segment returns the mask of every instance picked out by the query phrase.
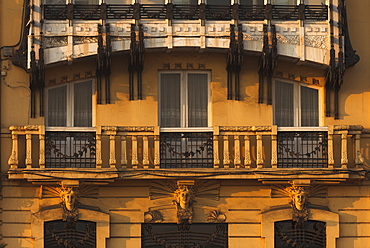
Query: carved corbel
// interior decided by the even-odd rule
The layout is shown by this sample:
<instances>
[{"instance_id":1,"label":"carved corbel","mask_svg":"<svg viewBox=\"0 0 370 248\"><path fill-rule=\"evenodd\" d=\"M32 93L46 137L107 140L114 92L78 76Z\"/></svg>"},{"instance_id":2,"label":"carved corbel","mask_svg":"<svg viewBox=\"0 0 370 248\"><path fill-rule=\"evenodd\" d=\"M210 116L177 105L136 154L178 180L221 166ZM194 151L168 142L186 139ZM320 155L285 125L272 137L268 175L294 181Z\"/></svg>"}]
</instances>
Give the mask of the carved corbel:
<instances>
[{"instance_id":1,"label":"carved corbel","mask_svg":"<svg viewBox=\"0 0 370 248\"><path fill-rule=\"evenodd\" d=\"M178 187L174 192L175 201L174 199L172 203L176 206L177 214L178 224L183 223L187 223L191 224L192 223L193 215L193 205L195 201L194 200L194 192L193 188L194 182L186 181L178 181Z\"/></svg>"}]
</instances>

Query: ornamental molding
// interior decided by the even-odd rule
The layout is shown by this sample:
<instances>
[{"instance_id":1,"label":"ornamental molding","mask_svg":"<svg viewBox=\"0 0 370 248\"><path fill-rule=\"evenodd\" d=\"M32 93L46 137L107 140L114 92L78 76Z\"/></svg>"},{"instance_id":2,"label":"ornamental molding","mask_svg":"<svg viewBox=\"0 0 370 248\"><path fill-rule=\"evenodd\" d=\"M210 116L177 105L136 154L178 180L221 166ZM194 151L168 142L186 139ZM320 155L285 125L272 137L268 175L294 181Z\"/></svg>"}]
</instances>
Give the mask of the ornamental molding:
<instances>
[{"instance_id":1,"label":"ornamental molding","mask_svg":"<svg viewBox=\"0 0 370 248\"><path fill-rule=\"evenodd\" d=\"M10 126L9 129L11 131L39 131L41 128L41 126L37 125L28 125L24 126Z\"/></svg>"},{"instance_id":2,"label":"ornamental molding","mask_svg":"<svg viewBox=\"0 0 370 248\"><path fill-rule=\"evenodd\" d=\"M227 131L232 132L259 132L268 131L272 131L272 126L220 126L219 129L220 131L227 132Z\"/></svg>"}]
</instances>

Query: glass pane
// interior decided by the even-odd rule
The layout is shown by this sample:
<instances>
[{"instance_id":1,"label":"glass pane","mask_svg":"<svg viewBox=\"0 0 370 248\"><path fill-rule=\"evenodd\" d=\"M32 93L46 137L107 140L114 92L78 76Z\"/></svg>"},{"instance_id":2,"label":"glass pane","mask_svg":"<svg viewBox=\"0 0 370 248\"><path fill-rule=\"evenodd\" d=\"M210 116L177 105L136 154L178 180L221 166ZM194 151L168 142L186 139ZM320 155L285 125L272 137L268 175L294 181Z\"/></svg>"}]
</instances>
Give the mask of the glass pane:
<instances>
[{"instance_id":1,"label":"glass pane","mask_svg":"<svg viewBox=\"0 0 370 248\"><path fill-rule=\"evenodd\" d=\"M161 116L160 125L163 127L181 127L181 121L180 96L181 98L180 91L180 74L176 73L172 74L161 74L161 78L160 101L160 112Z\"/></svg>"},{"instance_id":2,"label":"glass pane","mask_svg":"<svg viewBox=\"0 0 370 248\"><path fill-rule=\"evenodd\" d=\"M66 0L44 0L44 4L49 5L64 5L66 4Z\"/></svg>"},{"instance_id":3,"label":"glass pane","mask_svg":"<svg viewBox=\"0 0 370 248\"><path fill-rule=\"evenodd\" d=\"M297 0L272 0L272 4L275 5L295 5L297 4Z\"/></svg>"},{"instance_id":4,"label":"glass pane","mask_svg":"<svg viewBox=\"0 0 370 248\"><path fill-rule=\"evenodd\" d=\"M133 0L106 0L106 3L109 4L133 4Z\"/></svg>"},{"instance_id":5,"label":"glass pane","mask_svg":"<svg viewBox=\"0 0 370 248\"><path fill-rule=\"evenodd\" d=\"M208 115L207 109L208 107L208 87L207 74L189 74L188 77L188 127L207 127L208 125L207 119Z\"/></svg>"},{"instance_id":6,"label":"glass pane","mask_svg":"<svg viewBox=\"0 0 370 248\"><path fill-rule=\"evenodd\" d=\"M165 4L165 0L141 0L140 3L143 4Z\"/></svg>"},{"instance_id":7,"label":"glass pane","mask_svg":"<svg viewBox=\"0 0 370 248\"><path fill-rule=\"evenodd\" d=\"M264 0L240 0L240 4L243 5L264 5Z\"/></svg>"},{"instance_id":8,"label":"glass pane","mask_svg":"<svg viewBox=\"0 0 370 248\"><path fill-rule=\"evenodd\" d=\"M319 119L318 98L318 90L302 86L301 87L301 125L304 126L318 126L319 124Z\"/></svg>"},{"instance_id":9,"label":"glass pane","mask_svg":"<svg viewBox=\"0 0 370 248\"><path fill-rule=\"evenodd\" d=\"M173 4L177 4L182 5L180 4L185 5L196 5L198 4L198 0L173 0L173 2L172 0Z\"/></svg>"},{"instance_id":10,"label":"glass pane","mask_svg":"<svg viewBox=\"0 0 370 248\"><path fill-rule=\"evenodd\" d=\"M230 0L208 0L207 3L209 5L230 5Z\"/></svg>"},{"instance_id":11,"label":"glass pane","mask_svg":"<svg viewBox=\"0 0 370 248\"><path fill-rule=\"evenodd\" d=\"M306 5L319 5L326 4L326 0L306 0L304 1Z\"/></svg>"},{"instance_id":12,"label":"glass pane","mask_svg":"<svg viewBox=\"0 0 370 248\"><path fill-rule=\"evenodd\" d=\"M76 83L74 86L74 126L83 127L88 127L92 126L92 82L90 81L86 81L88 82Z\"/></svg>"},{"instance_id":13,"label":"glass pane","mask_svg":"<svg viewBox=\"0 0 370 248\"><path fill-rule=\"evenodd\" d=\"M67 86L64 86L55 88L48 90L48 126L66 126L67 124L67 99L66 101L67 93Z\"/></svg>"},{"instance_id":14,"label":"glass pane","mask_svg":"<svg viewBox=\"0 0 370 248\"><path fill-rule=\"evenodd\" d=\"M75 0L75 4L78 5L84 5L95 4L99 4L99 0Z\"/></svg>"},{"instance_id":15,"label":"glass pane","mask_svg":"<svg viewBox=\"0 0 370 248\"><path fill-rule=\"evenodd\" d=\"M276 81L275 86L275 125L287 127L292 126L294 126L294 103L293 92L294 88L293 84L286 83L278 81Z\"/></svg>"}]
</instances>

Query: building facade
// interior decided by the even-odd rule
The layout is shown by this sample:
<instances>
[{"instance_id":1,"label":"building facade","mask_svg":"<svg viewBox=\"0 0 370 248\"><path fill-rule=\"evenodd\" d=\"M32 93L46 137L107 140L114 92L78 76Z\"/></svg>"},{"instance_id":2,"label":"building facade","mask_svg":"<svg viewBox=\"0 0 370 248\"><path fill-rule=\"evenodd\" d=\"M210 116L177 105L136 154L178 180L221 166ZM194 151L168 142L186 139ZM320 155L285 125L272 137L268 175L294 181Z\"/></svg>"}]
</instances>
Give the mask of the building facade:
<instances>
[{"instance_id":1,"label":"building facade","mask_svg":"<svg viewBox=\"0 0 370 248\"><path fill-rule=\"evenodd\" d=\"M348 1L342 0L29 0L18 1L3 0L0 4L1 92L1 185L0 238L8 247L143 248L175 247L230 248L251 247L255 248L322 247L333 248L368 247L370 243L370 128L370 92L369 73L370 53L364 43L370 36L367 25L370 6L367 0Z\"/></svg>"}]
</instances>

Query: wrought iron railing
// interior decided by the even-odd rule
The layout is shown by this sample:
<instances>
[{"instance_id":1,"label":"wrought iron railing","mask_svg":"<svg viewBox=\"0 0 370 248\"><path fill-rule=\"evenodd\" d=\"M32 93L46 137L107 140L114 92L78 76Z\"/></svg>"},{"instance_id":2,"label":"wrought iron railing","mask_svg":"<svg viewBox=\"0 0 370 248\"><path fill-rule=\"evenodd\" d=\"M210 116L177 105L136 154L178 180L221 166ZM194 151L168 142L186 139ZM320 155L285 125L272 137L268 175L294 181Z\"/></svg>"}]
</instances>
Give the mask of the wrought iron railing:
<instances>
[{"instance_id":1,"label":"wrought iron railing","mask_svg":"<svg viewBox=\"0 0 370 248\"><path fill-rule=\"evenodd\" d=\"M74 19L91 20L97 20L101 19L101 10L100 5L74 5L73 8L73 13Z\"/></svg>"},{"instance_id":2,"label":"wrought iron railing","mask_svg":"<svg viewBox=\"0 0 370 248\"><path fill-rule=\"evenodd\" d=\"M95 168L96 143L95 132L46 132L45 137L45 168Z\"/></svg>"},{"instance_id":3,"label":"wrought iron railing","mask_svg":"<svg viewBox=\"0 0 370 248\"><path fill-rule=\"evenodd\" d=\"M231 20L232 18L232 6L220 5L206 5L206 11L205 15L207 20Z\"/></svg>"},{"instance_id":4,"label":"wrought iron railing","mask_svg":"<svg viewBox=\"0 0 370 248\"><path fill-rule=\"evenodd\" d=\"M305 131L300 132L296 131L289 132L278 132L277 138L278 144L278 168L322 168L328 166L328 137L327 132Z\"/></svg>"},{"instance_id":5,"label":"wrought iron railing","mask_svg":"<svg viewBox=\"0 0 370 248\"><path fill-rule=\"evenodd\" d=\"M313 20L324 21L328 19L328 6L326 5L306 5L305 8L305 19L308 20Z\"/></svg>"},{"instance_id":6,"label":"wrought iron railing","mask_svg":"<svg viewBox=\"0 0 370 248\"><path fill-rule=\"evenodd\" d=\"M141 5L140 8L140 18L143 19L166 19L167 15L166 14L166 9L167 11L166 5Z\"/></svg>"},{"instance_id":7,"label":"wrought iron railing","mask_svg":"<svg viewBox=\"0 0 370 248\"><path fill-rule=\"evenodd\" d=\"M296 5L287 5L289 6L281 5L273 5L272 8L272 19L287 20L298 20L299 18L299 7Z\"/></svg>"},{"instance_id":8,"label":"wrought iron railing","mask_svg":"<svg viewBox=\"0 0 370 248\"><path fill-rule=\"evenodd\" d=\"M134 19L134 10L133 5L107 5L107 19Z\"/></svg>"},{"instance_id":9,"label":"wrought iron railing","mask_svg":"<svg viewBox=\"0 0 370 248\"><path fill-rule=\"evenodd\" d=\"M79 5L70 4L66 5L43 5L44 13L44 19L51 20L81 19L86 20L111 19L175 19L194 20L198 19L215 20L230 20L237 17L241 20L262 20L266 19L293 20L303 19L320 21L328 19L328 6L324 5L251 5L253 6L244 5L160 5L156 4L152 5L148 4L136 5L108 5L104 4L100 5Z\"/></svg>"},{"instance_id":10,"label":"wrought iron railing","mask_svg":"<svg viewBox=\"0 0 370 248\"><path fill-rule=\"evenodd\" d=\"M174 132L172 133L161 133L160 137L161 147L160 159L161 163L161 168L213 168L213 133L189 132Z\"/></svg>"},{"instance_id":11,"label":"wrought iron railing","mask_svg":"<svg viewBox=\"0 0 370 248\"><path fill-rule=\"evenodd\" d=\"M174 5L173 10L173 19L180 19L195 20L200 19L199 14L199 6L197 5Z\"/></svg>"},{"instance_id":12,"label":"wrought iron railing","mask_svg":"<svg viewBox=\"0 0 370 248\"><path fill-rule=\"evenodd\" d=\"M238 13L240 21L241 20L264 20L265 18L266 9L265 6L261 5L257 5L249 6L245 5L241 5L240 4Z\"/></svg>"},{"instance_id":13,"label":"wrought iron railing","mask_svg":"<svg viewBox=\"0 0 370 248\"><path fill-rule=\"evenodd\" d=\"M51 20L64 20L68 19L68 10L67 5L45 5L43 6L44 10L44 19Z\"/></svg>"}]
</instances>

